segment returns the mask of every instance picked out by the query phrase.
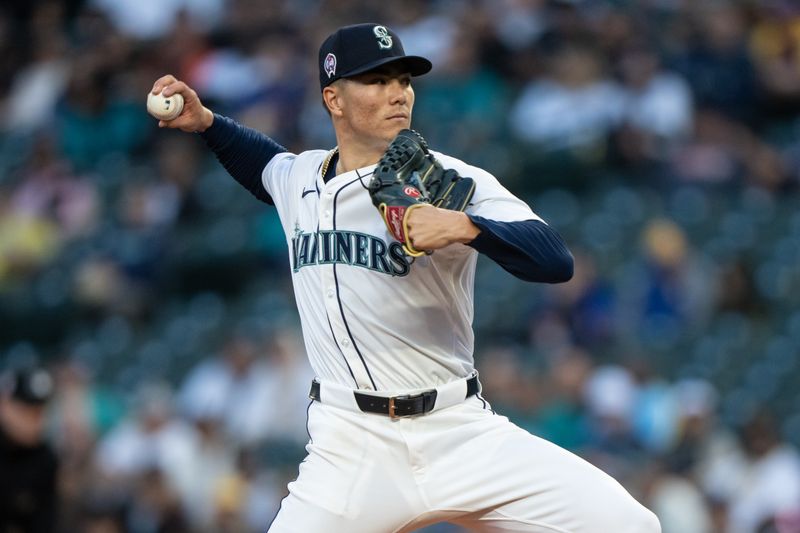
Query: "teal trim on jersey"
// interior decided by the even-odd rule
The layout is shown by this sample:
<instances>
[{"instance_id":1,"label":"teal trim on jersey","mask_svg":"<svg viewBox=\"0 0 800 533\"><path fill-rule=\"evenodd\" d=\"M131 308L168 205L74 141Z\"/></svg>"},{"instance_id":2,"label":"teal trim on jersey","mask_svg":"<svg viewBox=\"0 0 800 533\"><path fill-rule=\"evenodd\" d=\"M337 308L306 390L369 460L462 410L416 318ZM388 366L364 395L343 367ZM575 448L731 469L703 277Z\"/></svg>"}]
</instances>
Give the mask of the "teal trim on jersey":
<instances>
[{"instance_id":1,"label":"teal trim on jersey","mask_svg":"<svg viewBox=\"0 0 800 533\"><path fill-rule=\"evenodd\" d=\"M302 232L298 227L292 239L292 269L294 273L307 266L331 264L343 264L360 267L394 276L406 276L410 271L410 261L403 251L401 243L395 242L388 244L375 236L358 232L334 230L324 230L311 233Z\"/></svg>"}]
</instances>

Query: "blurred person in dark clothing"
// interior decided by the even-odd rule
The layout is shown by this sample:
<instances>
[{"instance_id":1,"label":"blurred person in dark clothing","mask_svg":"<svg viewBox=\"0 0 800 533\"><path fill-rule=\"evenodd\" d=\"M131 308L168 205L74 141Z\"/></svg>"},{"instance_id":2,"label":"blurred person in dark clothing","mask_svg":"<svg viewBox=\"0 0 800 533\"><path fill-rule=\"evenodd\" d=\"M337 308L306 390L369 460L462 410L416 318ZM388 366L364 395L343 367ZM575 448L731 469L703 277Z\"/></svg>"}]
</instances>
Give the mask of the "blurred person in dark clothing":
<instances>
[{"instance_id":1,"label":"blurred person in dark clothing","mask_svg":"<svg viewBox=\"0 0 800 533\"><path fill-rule=\"evenodd\" d=\"M691 85L698 107L713 110L732 120L747 124L755 119L754 113L757 96L756 72L746 46L748 23L745 9L730 2L705 2L696 12L694 34L686 50L674 59L674 66Z\"/></svg>"},{"instance_id":2,"label":"blurred person in dark clothing","mask_svg":"<svg viewBox=\"0 0 800 533\"><path fill-rule=\"evenodd\" d=\"M58 463L55 453L44 439L46 405L53 392L53 380L47 372L38 369L9 372L0 377L0 474L0 533L48 533L54 531L57 499L56 484Z\"/></svg>"},{"instance_id":3,"label":"blurred person in dark clothing","mask_svg":"<svg viewBox=\"0 0 800 533\"><path fill-rule=\"evenodd\" d=\"M134 493L125 517L126 530L135 533L189 533L191 529L185 517L185 511L182 506L178 495L170 485L170 481L166 476L156 465L140 473L135 480Z\"/></svg>"},{"instance_id":4,"label":"blurred person in dark clothing","mask_svg":"<svg viewBox=\"0 0 800 533\"><path fill-rule=\"evenodd\" d=\"M728 502L728 526L725 533L757 533L777 531L798 531L790 528L800 514L800 451L782 436L778 419L764 406L749 417L738 433L748 460L744 471ZM777 529L780 524L786 529Z\"/></svg>"}]
</instances>

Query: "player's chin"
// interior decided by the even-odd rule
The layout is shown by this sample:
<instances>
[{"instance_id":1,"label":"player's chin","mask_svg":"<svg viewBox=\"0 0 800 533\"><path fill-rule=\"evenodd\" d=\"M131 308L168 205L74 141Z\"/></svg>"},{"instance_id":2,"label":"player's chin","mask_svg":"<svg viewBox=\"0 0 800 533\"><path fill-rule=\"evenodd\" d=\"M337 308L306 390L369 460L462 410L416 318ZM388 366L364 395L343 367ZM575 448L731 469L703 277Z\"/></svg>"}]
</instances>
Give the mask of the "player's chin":
<instances>
[{"instance_id":1,"label":"player's chin","mask_svg":"<svg viewBox=\"0 0 800 533\"><path fill-rule=\"evenodd\" d=\"M387 128L391 135L392 140L401 130L410 128L410 122L411 122L409 117L393 117L388 119L387 120Z\"/></svg>"}]
</instances>

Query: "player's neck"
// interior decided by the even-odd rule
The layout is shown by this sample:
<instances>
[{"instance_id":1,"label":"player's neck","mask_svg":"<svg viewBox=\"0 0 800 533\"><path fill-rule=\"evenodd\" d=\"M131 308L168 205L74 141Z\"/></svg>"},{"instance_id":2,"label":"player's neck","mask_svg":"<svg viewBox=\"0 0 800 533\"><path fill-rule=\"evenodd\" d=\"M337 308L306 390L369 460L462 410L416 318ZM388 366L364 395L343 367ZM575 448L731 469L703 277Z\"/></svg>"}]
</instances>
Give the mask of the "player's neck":
<instances>
[{"instance_id":1,"label":"player's neck","mask_svg":"<svg viewBox=\"0 0 800 533\"><path fill-rule=\"evenodd\" d=\"M345 139L343 135L339 135L338 141L339 155L336 170L337 175L357 169L376 164L378 162L386 148L383 144L378 144L372 139L364 141L350 138Z\"/></svg>"},{"instance_id":2,"label":"player's neck","mask_svg":"<svg viewBox=\"0 0 800 533\"><path fill-rule=\"evenodd\" d=\"M348 154L340 148L338 161L336 167L336 174L338 175L357 169L369 166L377 163L381 156L382 152L370 153L371 154L357 153Z\"/></svg>"}]
</instances>

